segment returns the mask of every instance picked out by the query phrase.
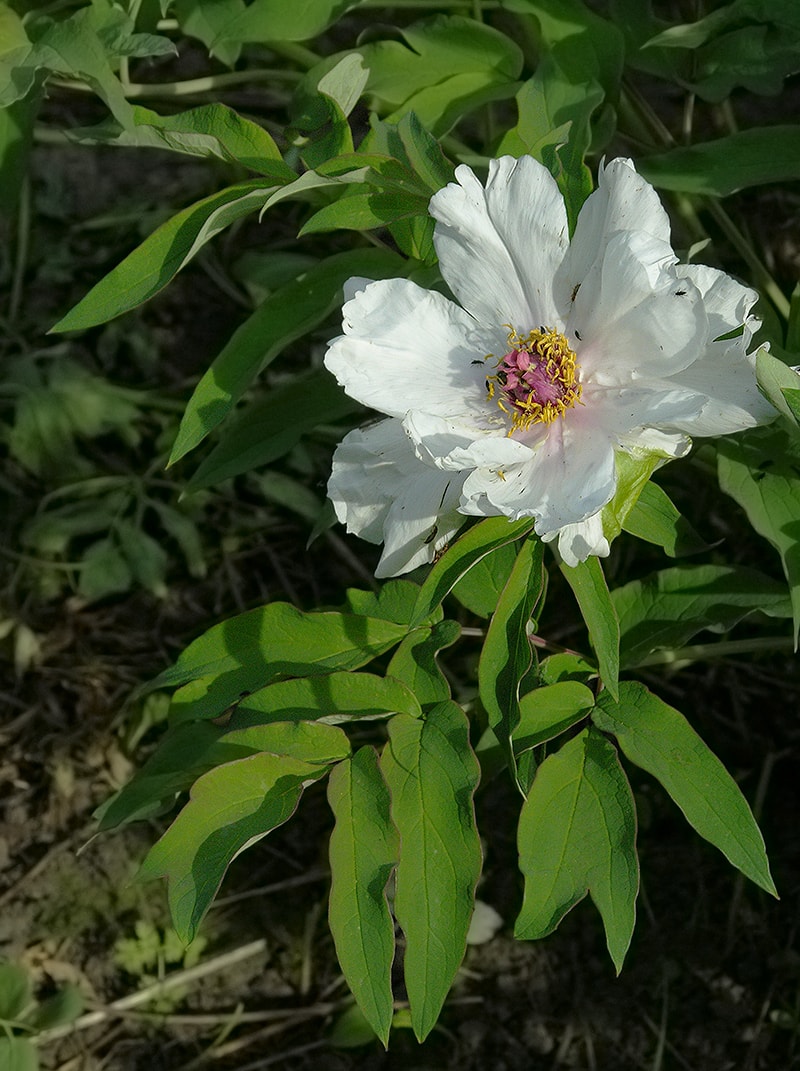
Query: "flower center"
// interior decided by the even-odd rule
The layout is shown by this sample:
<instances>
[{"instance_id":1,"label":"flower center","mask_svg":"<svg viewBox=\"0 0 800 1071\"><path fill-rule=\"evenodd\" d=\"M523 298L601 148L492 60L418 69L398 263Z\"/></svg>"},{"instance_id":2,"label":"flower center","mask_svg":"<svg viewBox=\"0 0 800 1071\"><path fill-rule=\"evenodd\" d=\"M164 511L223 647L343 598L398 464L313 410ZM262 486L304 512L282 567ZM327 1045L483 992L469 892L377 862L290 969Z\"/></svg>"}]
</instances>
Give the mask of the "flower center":
<instances>
[{"instance_id":1,"label":"flower center","mask_svg":"<svg viewBox=\"0 0 800 1071\"><path fill-rule=\"evenodd\" d=\"M509 351L497 363L495 374L486 378L487 396L496 400L498 406L512 417L512 426L509 433L528 430L535 423L550 424L581 400L581 385L577 379L576 355L570 347L564 335L554 329L542 327L521 337L512 327L508 336Z\"/></svg>"}]
</instances>

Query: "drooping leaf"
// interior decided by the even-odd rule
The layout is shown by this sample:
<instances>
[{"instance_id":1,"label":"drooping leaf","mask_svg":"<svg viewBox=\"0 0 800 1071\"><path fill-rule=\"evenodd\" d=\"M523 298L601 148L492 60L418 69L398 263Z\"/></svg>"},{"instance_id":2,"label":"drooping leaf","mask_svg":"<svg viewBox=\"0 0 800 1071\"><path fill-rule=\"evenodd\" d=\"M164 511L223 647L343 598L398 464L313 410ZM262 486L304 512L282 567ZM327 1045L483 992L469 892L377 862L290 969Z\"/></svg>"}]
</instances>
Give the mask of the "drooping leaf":
<instances>
[{"instance_id":1,"label":"drooping leaf","mask_svg":"<svg viewBox=\"0 0 800 1071\"><path fill-rule=\"evenodd\" d=\"M767 892L777 895L770 873L763 839L748 804L732 777L677 710L669 706L637 682L623 682L618 701L602 692L591 718L599 729L615 736L627 758L658 779L698 833L717 847L734 866Z\"/></svg>"},{"instance_id":2,"label":"drooping leaf","mask_svg":"<svg viewBox=\"0 0 800 1071\"><path fill-rule=\"evenodd\" d=\"M183 210L160 227L114 269L100 280L80 302L50 330L57 332L82 330L101 324L141 304L163 288L181 270L203 245L237 219L261 208L268 196L276 187L262 180L253 180L230 187Z\"/></svg>"},{"instance_id":3,"label":"drooping leaf","mask_svg":"<svg viewBox=\"0 0 800 1071\"><path fill-rule=\"evenodd\" d=\"M305 783L320 779L326 772L326 768L267 753L258 754L213 768L194 783L189 801L167 831L151 849L139 870L138 879L145 881L163 877L167 879L170 910L175 930L186 945L193 940L201 920L217 891L229 864L235 856L291 817L297 806Z\"/></svg>"},{"instance_id":4,"label":"drooping leaf","mask_svg":"<svg viewBox=\"0 0 800 1071\"><path fill-rule=\"evenodd\" d=\"M474 903L475 888L481 867L481 852L472 799L480 770L469 743L469 725L462 709L450 701L432 707L422 720L400 714L389 722L389 739L381 759L381 768L391 796L391 816L400 836L400 856L396 873L395 916L406 937L404 972L413 1029L421 1041L435 1025L444 1000L463 957Z\"/></svg>"},{"instance_id":5,"label":"drooping leaf","mask_svg":"<svg viewBox=\"0 0 800 1071\"><path fill-rule=\"evenodd\" d=\"M251 692L283 677L325 674L333 670L356 669L398 642L408 630L404 627L384 620L332 612L303 613L290 604L275 602L216 624L186 648L175 663L147 685L144 691L178 687L171 711L173 722L214 717L242 698L242 693Z\"/></svg>"},{"instance_id":6,"label":"drooping leaf","mask_svg":"<svg viewBox=\"0 0 800 1071\"><path fill-rule=\"evenodd\" d=\"M589 893L603 919L608 949L617 971L621 970L635 924L635 904L639 883L638 862L635 849L636 821L633 795L613 744L589 727L541 763L520 817L518 837L521 870L525 879L523 906L515 926L515 936L521 939L538 939L552 932L571 908Z\"/></svg>"},{"instance_id":7,"label":"drooping leaf","mask_svg":"<svg viewBox=\"0 0 800 1071\"><path fill-rule=\"evenodd\" d=\"M395 948L393 919L386 899L386 886L399 852L397 832L391 821L389 793L378 766L376 753L372 747L362 747L350 761L341 762L331 772L327 796L336 821L330 837L329 854L331 873L329 921L342 971L361 1010L372 1028L386 1046L393 1015L391 969Z\"/></svg>"},{"instance_id":8,"label":"drooping leaf","mask_svg":"<svg viewBox=\"0 0 800 1071\"><path fill-rule=\"evenodd\" d=\"M593 556L573 568L560 563L562 572L576 598L589 634L597 659L600 676L605 686L615 695L620 665L620 626L617 609L608 589L599 559Z\"/></svg>"},{"instance_id":9,"label":"drooping leaf","mask_svg":"<svg viewBox=\"0 0 800 1071\"><path fill-rule=\"evenodd\" d=\"M417 626L438 606L455 585L468 571L475 564L496 548L515 541L530 532L534 523L532 519L510 522L506 517L485 519L470 529L449 548L432 568L420 590L414 615L410 623Z\"/></svg>"}]
</instances>

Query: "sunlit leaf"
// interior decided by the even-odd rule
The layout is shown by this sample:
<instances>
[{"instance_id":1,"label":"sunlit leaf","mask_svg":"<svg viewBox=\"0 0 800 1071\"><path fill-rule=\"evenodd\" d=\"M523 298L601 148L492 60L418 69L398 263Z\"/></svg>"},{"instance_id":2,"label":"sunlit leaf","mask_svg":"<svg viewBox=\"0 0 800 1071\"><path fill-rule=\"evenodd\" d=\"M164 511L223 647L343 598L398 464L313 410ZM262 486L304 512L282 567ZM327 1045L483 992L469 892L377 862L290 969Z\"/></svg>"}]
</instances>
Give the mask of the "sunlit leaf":
<instances>
[{"instance_id":1,"label":"sunlit leaf","mask_svg":"<svg viewBox=\"0 0 800 1071\"><path fill-rule=\"evenodd\" d=\"M612 694L616 694L620 662L620 626L617 609L608 589L600 562L598 558L591 556L573 568L561 563L561 570L576 598L588 631L597 659L601 679Z\"/></svg>"},{"instance_id":2,"label":"sunlit leaf","mask_svg":"<svg viewBox=\"0 0 800 1071\"><path fill-rule=\"evenodd\" d=\"M630 760L656 777L683 812L687 820L699 834L719 848L732 864L767 892L777 895L769 870L763 839L750 809L737 784L680 713L662 701L637 682L622 682L618 701L602 692L592 718L599 729L616 737L624 753Z\"/></svg>"},{"instance_id":3,"label":"sunlit leaf","mask_svg":"<svg viewBox=\"0 0 800 1071\"><path fill-rule=\"evenodd\" d=\"M138 873L139 879L145 881L163 877L167 879L170 910L174 928L186 945L194 939L201 920L217 891L229 864L235 856L291 817L297 806L305 783L319 779L327 772L326 768L267 753L260 753L217 767L200 777L194 784L190 799L168 830L150 850Z\"/></svg>"},{"instance_id":4,"label":"sunlit leaf","mask_svg":"<svg viewBox=\"0 0 800 1071\"><path fill-rule=\"evenodd\" d=\"M405 637L394 653L387 669L388 674L401 680L410 690L422 705L444 701L450 698L450 685L438 665L436 656L440 650L455 643L461 632L460 624L451 620L444 620L428 628L418 628Z\"/></svg>"},{"instance_id":5,"label":"sunlit leaf","mask_svg":"<svg viewBox=\"0 0 800 1071\"><path fill-rule=\"evenodd\" d=\"M461 708L449 701L431 708L423 720L399 714L389 722L389 739L381 759L381 768L391 796L391 815L400 837L400 857L396 872L395 915L406 937L404 974L414 1032L420 1041L433 1029L445 998L465 952L467 934L474 906L474 893L481 866L481 852L472 799L478 779L479 768L469 743L469 724Z\"/></svg>"},{"instance_id":6,"label":"sunlit leaf","mask_svg":"<svg viewBox=\"0 0 800 1071\"><path fill-rule=\"evenodd\" d=\"M541 763L520 817L518 836L520 868L525 878L523 905L515 926L515 936L521 939L538 939L554 931L566 913L589 892L603 919L608 949L618 973L621 969L635 925L635 905L639 881L635 844L636 820L633 796L613 744L589 727Z\"/></svg>"},{"instance_id":7,"label":"sunlit leaf","mask_svg":"<svg viewBox=\"0 0 800 1071\"><path fill-rule=\"evenodd\" d=\"M391 821L389 793L378 766L376 753L372 747L363 747L349 760L334 767L329 780L328 797L336 822L330 837L331 888L329 906L329 921L342 971L366 1019L385 1045L388 1041L393 1012L391 969L394 956L394 922L386 899L386 886L399 852L397 832Z\"/></svg>"}]
</instances>

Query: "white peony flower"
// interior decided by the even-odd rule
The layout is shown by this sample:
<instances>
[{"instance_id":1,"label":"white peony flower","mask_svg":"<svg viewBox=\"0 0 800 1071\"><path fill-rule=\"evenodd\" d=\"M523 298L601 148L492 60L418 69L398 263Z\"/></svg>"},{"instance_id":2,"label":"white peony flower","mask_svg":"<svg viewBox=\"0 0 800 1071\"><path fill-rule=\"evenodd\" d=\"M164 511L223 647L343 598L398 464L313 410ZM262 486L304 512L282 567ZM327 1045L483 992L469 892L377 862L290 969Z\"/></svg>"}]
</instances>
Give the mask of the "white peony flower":
<instances>
[{"instance_id":1,"label":"white peony flower","mask_svg":"<svg viewBox=\"0 0 800 1071\"><path fill-rule=\"evenodd\" d=\"M560 554L569 565L609 551L600 513L616 492L616 452L681 457L690 447L689 435L725 435L771 419L775 410L759 395L748 347L759 322L749 314L757 295L717 269L679 264L670 244L669 220L653 188L622 158L601 167L598 186L582 207L571 242L563 199L551 174L533 158L492 160L485 188L466 165L456 168L456 181L434 195L430 205L442 275L460 304L404 279L377 281L351 279L346 288L343 334L331 342L324 362L350 396L390 418L347 435L336 451L328 490L338 517L350 531L385 547L376 575L395 575L430 561L448 543L467 516L535 517L535 531L546 541L557 539ZM743 325L738 338L719 338Z\"/></svg>"}]
</instances>

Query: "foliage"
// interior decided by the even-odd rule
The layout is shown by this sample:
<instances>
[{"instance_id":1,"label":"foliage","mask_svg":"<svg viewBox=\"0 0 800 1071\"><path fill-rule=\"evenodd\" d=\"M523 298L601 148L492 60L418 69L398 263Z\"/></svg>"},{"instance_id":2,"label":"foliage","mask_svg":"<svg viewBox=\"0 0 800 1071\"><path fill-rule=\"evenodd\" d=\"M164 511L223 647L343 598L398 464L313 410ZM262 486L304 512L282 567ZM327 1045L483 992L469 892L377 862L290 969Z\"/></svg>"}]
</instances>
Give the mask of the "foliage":
<instances>
[{"instance_id":1,"label":"foliage","mask_svg":"<svg viewBox=\"0 0 800 1071\"><path fill-rule=\"evenodd\" d=\"M674 198L696 241L706 240L699 209L711 205L761 289L768 342L758 358L759 383L777 409L774 423L704 448L696 471L711 467L758 537L759 569L704 541L652 476L654 459L632 460L608 509L606 535L638 553L639 576L605 571L597 557L572 568L547 551L528 521L484 520L469 527L426 573L347 594L340 606L305 610L275 601L213 624L146 688L170 695L169 729L133 779L99 813L101 829L113 828L179 804L178 815L144 860L142 878L165 877L176 934L192 942L232 860L286 821L324 781L335 823L330 842L330 926L344 975L367 1023L385 1045L395 1021L392 964L402 954L409 1022L420 1040L432 1030L463 957L482 861L473 795L505 769L520 793L516 824L524 895L514 933L523 940L545 937L588 892L602 918L611 960L620 971L633 935L639 879L636 802L627 771L636 766L659 781L693 828L757 886L775 895L762 837L741 789L683 716L632 676L661 663L724 655L729 631L746 620L747 635L781 644L800 628L800 383L791 368L800 345L800 300L789 303L721 202L735 191L800 177L797 127L746 129L678 145L635 88L639 70L715 106L737 88L776 95L797 67L799 25L796 4L734 0L694 23L667 25L635 0L588 6L580 1L513 0L406 17L390 6L373 25L375 5L325 0L287 6L264 0L179 0L124 6L94 2L46 5L21 17L15 5L0 3L1 184L16 189L46 90L93 94L95 125L65 131L85 150L112 145L142 167L139 150L158 149L206 166L211 190L169 215L91 287L52 329L69 337L46 353L23 353L4 371L3 392L12 399L3 436L10 458L31 476L57 481L20 533L25 552L72 569L80 596L98 600L138 585L164 596L171 539L196 577L206 570L199 508L175 500L180 485L189 493L256 478L274 499L292 505L318 534L332 523L307 485L319 475L297 458L306 446L323 452L362 417L321 365L319 343L331 337L348 278L404 278L440 287L428 201L463 161L480 170L494 154L533 155L552 171L565 197L571 227L592 187L592 170L619 128L643 175ZM192 474L163 488L152 475L111 477L89 462L86 445L111 435L133 449L161 399L112 384L75 361L72 349L114 318L128 316L257 217L261 252L237 259L226 283L248 307L246 316L199 379L179 421L161 424L171 437L170 465L203 450ZM233 86L267 86L275 108L251 117L215 99ZM587 633L579 651L561 651L551 635L572 599ZM4 1021L27 1030L25 983L6 967ZM471 688L455 687L443 652L459 641L478 667ZM209 56L207 78L181 79L180 58L189 38ZM295 250L269 244L282 225L302 240ZM11 197L4 208L23 235L26 213ZM25 1068L17 1035L1 1041ZM694 650L686 645L702 631L715 637ZM664 568L655 547L676 561ZM182 109L183 94L202 103Z\"/></svg>"}]
</instances>

